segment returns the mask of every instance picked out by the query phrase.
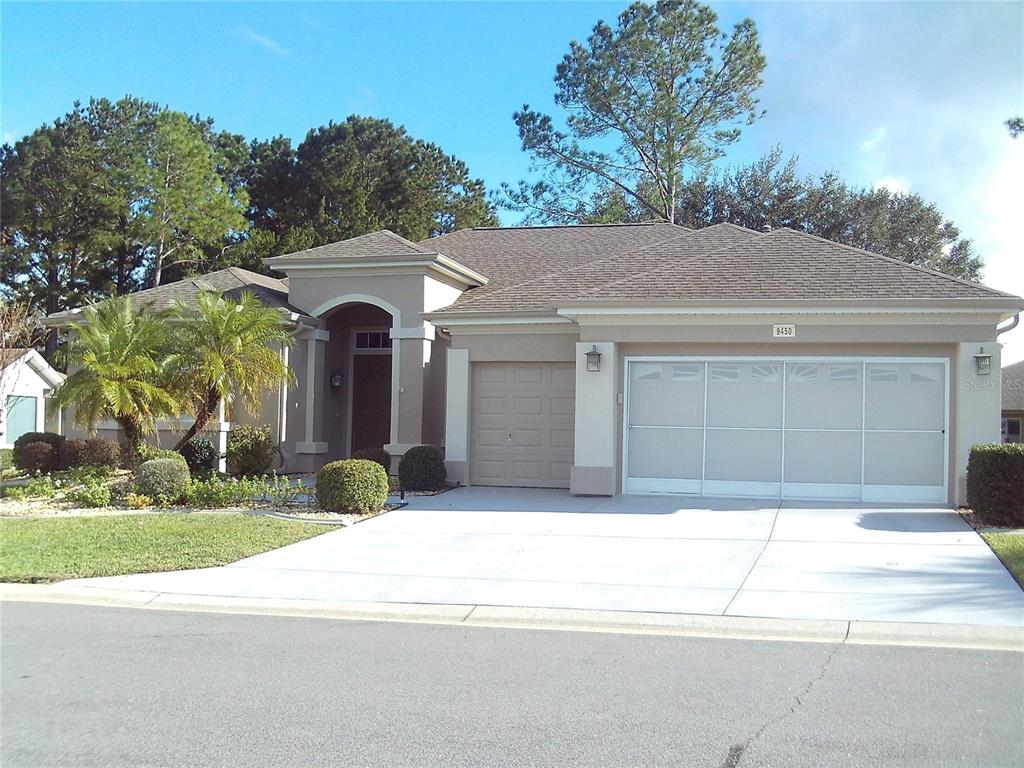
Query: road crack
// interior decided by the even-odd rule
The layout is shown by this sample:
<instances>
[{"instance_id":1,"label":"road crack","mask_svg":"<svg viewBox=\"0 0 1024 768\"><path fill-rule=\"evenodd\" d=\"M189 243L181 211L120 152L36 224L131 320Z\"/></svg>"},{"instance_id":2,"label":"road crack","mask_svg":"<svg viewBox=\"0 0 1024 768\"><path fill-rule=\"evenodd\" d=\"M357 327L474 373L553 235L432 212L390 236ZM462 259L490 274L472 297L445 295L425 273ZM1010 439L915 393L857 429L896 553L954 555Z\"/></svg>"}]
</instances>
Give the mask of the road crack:
<instances>
[{"instance_id":1,"label":"road crack","mask_svg":"<svg viewBox=\"0 0 1024 768\"><path fill-rule=\"evenodd\" d=\"M740 744L733 745L729 750L720 768L738 768L750 748L759 741L769 729L776 726L791 717L804 706L806 698L811 692L824 678L829 667L841 648L847 643L849 632L849 623L844 638L833 646L820 666L817 672L793 698L793 702L785 712L767 720L759 727L757 731Z\"/></svg>"}]
</instances>

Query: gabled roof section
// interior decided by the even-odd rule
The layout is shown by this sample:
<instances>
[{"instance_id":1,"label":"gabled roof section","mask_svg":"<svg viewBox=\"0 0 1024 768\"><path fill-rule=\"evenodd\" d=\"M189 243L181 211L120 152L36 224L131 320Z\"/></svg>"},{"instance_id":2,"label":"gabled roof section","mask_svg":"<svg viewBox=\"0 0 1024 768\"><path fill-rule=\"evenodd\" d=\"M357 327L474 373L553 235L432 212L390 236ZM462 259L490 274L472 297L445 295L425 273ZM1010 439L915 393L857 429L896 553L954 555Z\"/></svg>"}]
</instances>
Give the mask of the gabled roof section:
<instances>
[{"instance_id":1,"label":"gabled roof section","mask_svg":"<svg viewBox=\"0 0 1024 768\"><path fill-rule=\"evenodd\" d=\"M1002 402L1001 407L1003 411L1024 411L1024 361L1004 367L1001 371L1001 398Z\"/></svg>"},{"instance_id":2,"label":"gabled roof section","mask_svg":"<svg viewBox=\"0 0 1024 768\"><path fill-rule=\"evenodd\" d=\"M283 263L293 260L322 259L343 259L361 257L391 257L432 254L437 251L425 248L402 237L389 230L384 229L379 231L269 259L266 263Z\"/></svg>"},{"instance_id":3,"label":"gabled roof section","mask_svg":"<svg viewBox=\"0 0 1024 768\"><path fill-rule=\"evenodd\" d=\"M12 348L0 350L0 367L6 368L21 361L37 374L50 388L58 386L64 381L65 375L52 367L38 351L32 348Z\"/></svg>"},{"instance_id":4,"label":"gabled roof section","mask_svg":"<svg viewBox=\"0 0 1024 768\"><path fill-rule=\"evenodd\" d=\"M202 291L213 291L235 300L244 291L249 290L265 305L293 313L304 314L288 303L288 286L280 279L236 267L231 267L214 272L192 277L130 294L137 307L146 307L156 311L170 309L177 300L191 304ZM80 310L76 309L53 314L47 317L46 324L59 326L75 321L79 316Z\"/></svg>"}]
</instances>

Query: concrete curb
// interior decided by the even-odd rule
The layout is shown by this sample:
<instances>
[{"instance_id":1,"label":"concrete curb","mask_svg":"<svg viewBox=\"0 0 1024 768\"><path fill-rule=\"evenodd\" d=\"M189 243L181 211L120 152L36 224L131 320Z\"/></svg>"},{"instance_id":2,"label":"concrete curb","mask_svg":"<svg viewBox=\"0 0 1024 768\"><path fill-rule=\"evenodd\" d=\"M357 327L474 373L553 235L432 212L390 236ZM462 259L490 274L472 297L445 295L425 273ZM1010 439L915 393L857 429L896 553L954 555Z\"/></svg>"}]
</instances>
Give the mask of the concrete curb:
<instances>
[{"instance_id":1,"label":"concrete curb","mask_svg":"<svg viewBox=\"0 0 1024 768\"><path fill-rule=\"evenodd\" d=\"M386 621L497 628L550 630L756 640L961 648L1024 652L1024 628L967 625L787 619L572 609L405 603L339 602L193 595L42 584L0 584L0 601L73 604L110 607L367 621Z\"/></svg>"}]
</instances>

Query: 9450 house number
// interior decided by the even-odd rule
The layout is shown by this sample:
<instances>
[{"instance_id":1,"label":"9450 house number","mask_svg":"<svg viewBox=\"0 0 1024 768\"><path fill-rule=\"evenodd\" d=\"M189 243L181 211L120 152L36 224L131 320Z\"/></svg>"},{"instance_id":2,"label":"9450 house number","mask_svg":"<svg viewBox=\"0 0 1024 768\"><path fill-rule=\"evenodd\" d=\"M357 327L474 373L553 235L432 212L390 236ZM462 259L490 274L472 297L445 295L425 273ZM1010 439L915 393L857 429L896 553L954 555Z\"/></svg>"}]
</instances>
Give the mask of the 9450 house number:
<instances>
[{"instance_id":1,"label":"9450 house number","mask_svg":"<svg viewBox=\"0 0 1024 768\"><path fill-rule=\"evenodd\" d=\"M775 324L772 328L772 334L773 338L794 338L796 335L796 326L792 324Z\"/></svg>"}]
</instances>

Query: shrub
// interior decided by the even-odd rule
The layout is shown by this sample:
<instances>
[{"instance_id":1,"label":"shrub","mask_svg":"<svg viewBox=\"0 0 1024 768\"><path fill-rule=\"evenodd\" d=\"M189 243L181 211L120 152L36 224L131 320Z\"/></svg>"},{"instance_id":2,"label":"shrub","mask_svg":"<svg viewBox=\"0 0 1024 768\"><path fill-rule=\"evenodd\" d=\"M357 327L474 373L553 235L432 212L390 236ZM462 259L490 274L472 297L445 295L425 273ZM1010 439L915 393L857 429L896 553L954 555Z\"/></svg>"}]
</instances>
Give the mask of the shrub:
<instances>
[{"instance_id":1,"label":"shrub","mask_svg":"<svg viewBox=\"0 0 1024 768\"><path fill-rule=\"evenodd\" d=\"M49 473L57 467L57 452L53 445L47 442L31 442L16 449L20 468L32 474Z\"/></svg>"},{"instance_id":2,"label":"shrub","mask_svg":"<svg viewBox=\"0 0 1024 768\"><path fill-rule=\"evenodd\" d=\"M277 450L273 443L270 426L253 426L243 425L235 428L231 433L227 441L226 455L228 470L231 474L242 475L257 475L266 472L270 467Z\"/></svg>"},{"instance_id":3,"label":"shrub","mask_svg":"<svg viewBox=\"0 0 1024 768\"><path fill-rule=\"evenodd\" d=\"M398 473L401 486L404 490L415 491L437 490L442 487L447 476L447 472L443 456L436 447L429 445L420 445L409 449L403 456L399 464Z\"/></svg>"},{"instance_id":4,"label":"shrub","mask_svg":"<svg viewBox=\"0 0 1024 768\"><path fill-rule=\"evenodd\" d=\"M297 503L301 497L306 497L310 490L301 484L291 482L291 478L284 476L279 476L275 473L272 478L266 480L266 496L273 505L279 507Z\"/></svg>"},{"instance_id":5,"label":"shrub","mask_svg":"<svg viewBox=\"0 0 1024 768\"><path fill-rule=\"evenodd\" d=\"M190 485L191 480L187 465L179 455L179 459L161 458L151 459L140 464L135 473L137 492L151 497L161 504L172 504L177 502L184 496Z\"/></svg>"},{"instance_id":6,"label":"shrub","mask_svg":"<svg viewBox=\"0 0 1024 768\"><path fill-rule=\"evenodd\" d=\"M364 448L353 452L351 458L356 459L361 459L373 461L381 465L388 475L391 471L392 457L387 451L377 448Z\"/></svg>"},{"instance_id":7,"label":"shrub","mask_svg":"<svg viewBox=\"0 0 1024 768\"><path fill-rule=\"evenodd\" d=\"M13 450L6 448L0 448L0 471L11 469L13 466Z\"/></svg>"},{"instance_id":8,"label":"shrub","mask_svg":"<svg viewBox=\"0 0 1024 768\"><path fill-rule=\"evenodd\" d=\"M316 496L318 506L325 511L337 513L353 513L364 514L380 510L386 501L388 494L388 482L386 473L378 463L363 459L350 459L328 463L317 473Z\"/></svg>"},{"instance_id":9,"label":"shrub","mask_svg":"<svg viewBox=\"0 0 1024 768\"><path fill-rule=\"evenodd\" d=\"M147 507L152 506L154 500L150 497L145 495L134 493L128 493L124 499L124 505L130 509L141 509Z\"/></svg>"},{"instance_id":10,"label":"shrub","mask_svg":"<svg viewBox=\"0 0 1024 768\"><path fill-rule=\"evenodd\" d=\"M59 455L61 446L66 439L62 436L54 433L44 432L28 432L16 439L13 446L13 451L12 455L14 466L20 469L28 469L23 465L22 457L27 446L33 443L45 443L53 447L55 460Z\"/></svg>"},{"instance_id":11,"label":"shrub","mask_svg":"<svg viewBox=\"0 0 1024 768\"><path fill-rule=\"evenodd\" d=\"M196 480L192 482L185 494L185 503L192 507L199 508L220 508L236 505L239 492L236 482L218 476L214 476L204 480Z\"/></svg>"},{"instance_id":12,"label":"shrub","mask_svg":"<svg viewBox=\"0 0 1024 768\"><path fill-rule=\"evenodd\" d=\"M981 444L972 446L967 469L967 492L968 504L983 520L992 524L1024 528L1024 443L1010 444Z\"/></svg>"},{"instance_id":13,"label":"shrub","mask_svg":"<svg viewBox=\"0 0 1024 768\"><path fill-rule=\"evenodd\" d=\"M102 467L110 469L118 469L122 464L122 450L120 444L115 441L104 438L91 438L86 440L82 457L82 466L93 467Z\"/></svg>"},{"instance_id":14,"label":"shrub","mask_svg":"<svg viewBox=\"0 0 1024 768\"><path fill-rule=\"evenodd\" d=\"M42 475L42 476L30 478L20 487L10 488L6 489L8 497L15 500L21 500L27 498L52 498L56 493L57 485L49 475Z\"/></svg>"},{"instance_id":15,"label":"shrub","mask_svg":"<svg viewBox=\"0 0 1024 768\"><path fill-rule=\"evenodd\" d=\"M140 451L139 459L140 463L155 459L172 459L186 462L181 453L170 449L164 449L157 446L151 446L147 444Z\"/></svg>"},{"instance_id":16,"label":"shrub","mask_svg":"<svg viewBox=\"0 0 1024 768\"><path fill-rule=\"evenodd\" d=\"M111 501L111 490L106 484L100 481L92 480L79 487L74 489L68 493L68 497L72 502L80 504L86 507L105 507L110 505Z\"/></svg>"},{"instance_id":17,"label":"shrub","mask_svg":"<svg viewBox=\"0 0 1024 768\"><path fill-rule=\"evenodd\" d=\"M60 445L58 460L58 466L62 469L73 469L83 466L86 452L86 440L82 439L67 439Z\"/></svg>"},{"instance_id":18,"label":"shrub","mask_svg":"<svg viewBox=\"0 0 1024 768\"><path fill-rule=\"evenodd\" d=\"M112 468L104 466L84 466L67 470L67 478L74 483L86 483L106 480L111 476L113 472Z\"/></svg>"},{"instance_id":19,"label":"shrub","mask_svg":"<svg viewBox=\"0 0 1024 768\"><path fill-rule=\"evenodd\" d=\"M195 437L183 446L180 452L193 474L214 471L219 458L219 454L212 441L204 437Z\"/></svg>"}]
</instances>

